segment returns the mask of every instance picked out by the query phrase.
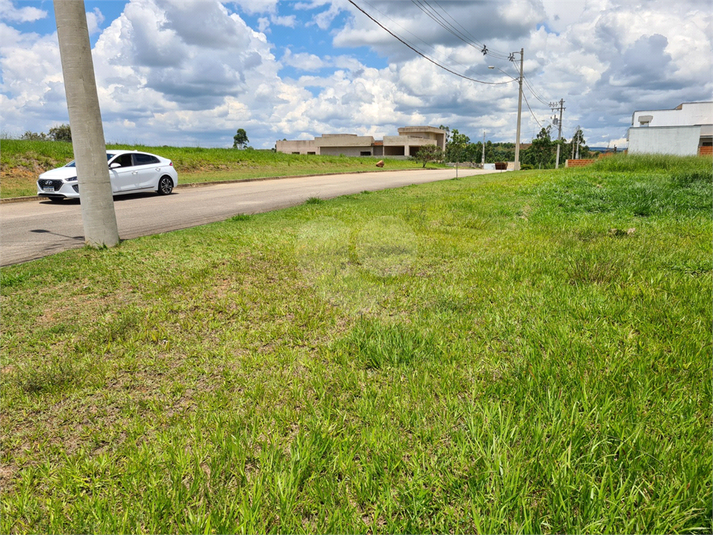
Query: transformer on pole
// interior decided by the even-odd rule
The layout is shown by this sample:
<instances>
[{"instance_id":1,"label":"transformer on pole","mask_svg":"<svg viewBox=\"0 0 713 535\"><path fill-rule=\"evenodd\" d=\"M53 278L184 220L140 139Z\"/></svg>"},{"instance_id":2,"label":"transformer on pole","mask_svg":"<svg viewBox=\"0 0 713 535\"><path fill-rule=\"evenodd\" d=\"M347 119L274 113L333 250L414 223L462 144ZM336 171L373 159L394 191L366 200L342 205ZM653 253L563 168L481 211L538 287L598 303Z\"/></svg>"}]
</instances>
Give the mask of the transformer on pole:
<instances>
[{"instance_id":1,"label":"transformer on pole","mask_svg":"<svg viewBox=\"0 0 713 535\"><path fill-rule=\"evenodd\" d=\"M562 118L564 107L564 100L562 99L558 102L550 103L550 107L555 111L559 110L559 121L556 117L554 123L558 125L557 150L555 168L558 169L559 165L560 152L561 148L561 142L562 122Z\"/></svg>"}]
</instances>

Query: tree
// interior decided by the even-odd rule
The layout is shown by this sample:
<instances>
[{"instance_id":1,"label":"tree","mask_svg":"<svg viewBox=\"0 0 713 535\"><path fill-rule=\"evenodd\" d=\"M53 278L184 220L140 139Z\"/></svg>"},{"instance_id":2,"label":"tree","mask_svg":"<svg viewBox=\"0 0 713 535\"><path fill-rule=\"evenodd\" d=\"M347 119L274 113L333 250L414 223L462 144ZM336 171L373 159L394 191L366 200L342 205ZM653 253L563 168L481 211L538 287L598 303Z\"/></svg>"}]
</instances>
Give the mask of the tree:
<instances>
[{"instance_id":1,"label":"tree","mask_svg":"<svg viewBox=\"0 0 713 535\"><path fill-rule=\"evenodd\" d=\"M440 129L445 131L445 140L446 146L450 140L450 126L440 125L439 128Z\"/></svg>"},{"instance_id":2,"label":"tree","mask_svg":"<svg viewBox=\"0 0 713 535\"><path fill-rule=\"evenodd\" d=\"M553 161L552 149L554 145L551 139L551 126L541 129L536 138L532 140L532 145L529 150L532 157L532 163L539 168L547 168Z\"/></svg>"},{"instance_id":3,"label":"tree","mask_svg":"<svg viewBox=\"0 0 713 535\"><path fill-rule=\"evenodd\" d=\"M62 124L62 125L55 127L50 128L49 133L49 138L54 141L62 141L71 142L72 140L71 129L69 124Z\"/></svg>"},{"instance_id":4,"label":"tree","mask_svg":"<svg viewBox=\"0 0 713 535\"><path fill-rule=\"evenodd\" d=\"M450 139L446 146L446 159L450 162L460 162L465 160L465 151L466 147L470 141L469 137L467 135L459 133L458 129L453 129L450 133Z\"/></svg>"},{"instance_id":5,"label":"tree","mask_svg":"<svg viewBox=\"0 0 713 535\"><path fill-rule=\"evenodd\" d=\"M234 138L233 148L237 148L242 149L246 146L249 141L247 134L245 130L241 128L239 128Z\"/></svg>"},{"instance_id":6,"label":"tree","mask_svg":"<svg viewBox=\"0 0 713 535\"><path fill-rule=\"evenodd\" d=\"M47 138L46 134L42 132L38 133L30 131L26 131L20 138L21 140L40 141L45 141Z\"/></svg>"},{"instance_id":7,"label":"tree","mask_svg":"<svg viewBox=\"0 0 713 535\"><path fill-rule=\"evenodd\" d=\"M586 146L586 142L584 138L582 130L578 127L570 143L571 156L572 160L581 156L585 156L586 157L589 153L588 147Z\"/></svg>"},{"instance_id":8,"label":"tree","mask_svg":"<svg viewBox=\"0 0 713 535\"><path fill-rule=\"evenodd\" d=\"M417 152L414 156L416 160L423 163L423 168L425 168L427 163L431 161L435 161L442 160L444 156L442 149L435 145L423 145Z\"/></svg>"},{"instance_id":9,"label":"tree","mask_svg":"<svg viewBox=\"0 0 713 535\"><path fill-rule=\"evenodd\" d=\"M482 155L482 142L475 143L471 143L466 146L464 154L464 161L470 162L474 164L481 161Z\"/></svg>"},{"instance_id":10,"label":"tree","mask_svg":"<svg viewBox=\"0 0 713 535\"><path fill-rule=\"evenodd\" d=\"M54 7L60 54L70 123L73 136L73 148L81 197L81 208L86 244L95 247L113 247L120 241L114 208L112 190L107 162L105 141L97 93L84 0L55 0Z\"/></svg>"}]
</instances>

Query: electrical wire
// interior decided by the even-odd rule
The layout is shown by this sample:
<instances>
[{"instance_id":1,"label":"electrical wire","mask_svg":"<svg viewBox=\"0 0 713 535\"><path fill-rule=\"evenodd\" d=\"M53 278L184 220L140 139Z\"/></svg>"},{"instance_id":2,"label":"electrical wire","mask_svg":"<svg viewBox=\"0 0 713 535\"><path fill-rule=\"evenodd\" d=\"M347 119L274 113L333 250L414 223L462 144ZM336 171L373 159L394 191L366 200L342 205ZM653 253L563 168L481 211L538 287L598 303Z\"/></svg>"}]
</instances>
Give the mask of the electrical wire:
<instances>
[{"instance_id":1,"label":"electrical wire","mask_svg":"<svg viewBox=\"0 0 713 535\"><path fill-rule=\"evenodd\" d=\"M470 39L464 34L449 22L426 0L410 0L415 5L424 13L441 27L459 39L466 44L484 54L492 55L501 59L509 57L505 55L501 57L501 53L488 49L486 45ZM446 11L441 6L441 10L450 17Z\"/></svg>"},{"instance_id":2,"label":"electrical wire","mask_svg":"<svg viewBox=\"0 0 713 535\"><path fill-rule=\"evenodd\" d=\"M462 24L452 17L437 0L436 4L444 14L463 30L463 34L469 37L473 43L487 50L488 55L492 56L498 59L504 59L512 61L514 55L508 53L489 48L485 44L477 40Z\"/></svg>"},{"instance_id":3,"label":"electrical wire","mask_svg":"<svg viewBox=\"0 0 713 535\"><path fill-rule=\"evenodd\" d=\"M527 107L536 123L542 128L543 128L542 124L536 117L531 107L530 106L528 101L523 91L523 97L525 101Z\"/></svg>"},{"instance_id":4,"label":"electrical wire","mask_svg":"<svg viewBox=\"0 0 713 535\"><path fill-rule=\"evenodd\" d=\"M435 3L445 15L453 21L456 25L462 29L462 34L470 38L471 43L475 43L478 47L487 49L487 53L492 56L498 59L506 59L510 60L512 58L512 54L505 53L492 49L488 49L485 44L480 42L464 27L446 11L440 3L436 0ZM425 1L427 5L428 3L426 0L422 0Z\"/></svg>"},{"instance_id":5,"label":"electrical wire","mask_svg":"<svg viewBox=\"0 0 713 535\"><path fill-rule=\"evenodd\" d=\"M393 37L413 51L438 67L454 75L467 80L486 85L502 85L511 83L513 81L503 82L489 82L472 78L457 72L439 63L422 52L404 39L400 37L369 14L352 0L349 0L350 3L385 31Z\"/></svg>"},{"instance_id":6,"label":"electrical wire","mask_svg":"<svg viewBox=\"0 0 713 535\"><path fill-rule=\"evenodd\" d=\"M407 29L402 26L395 20L367 0L362 0L374 11L375 11L395 25L399 27L402 31L408 34L425 45L425 47L429 48L435 53L437 52L435 48L430 44L426 42L418 36L411 32ZM449 58L452 61L466 69L470 67L456 60Z\"/></svg>"},{"instance_id":7,"label":"electrical wire","mask_svg":"<svg viewBox=\"0 0 713 535\"><path fill-rule=\"evenodd\" d=\"M413 4L441 27L468 45L480 51L485 55L490 55L497 59L507 59L513 63L515 53L505 54L494 50L488 49L486 45L477 41L461 24L448 13L438 1L435 2L443 13L462 29L462 32L449 22L426 0L411 0ZM429 57L410 43L389 29L356 4L353 0L349 0L350 3L390 35L419 55L440 68L461 78L478 83L490 85L502 85L511 83L519 79L501 71L512 79L507 82L488 82L471 78L446 67ZM549 103L538 94L527 77L522 74L522 81L536 99L545 106L549 107ZM532 117L542 129L543 125L536 117L524 92L522 92L525 103ZM426 45L431 46L409 31L401 27L405 31ZM382 13L393 22L398 25L394 20ZM367 2L374 9L379 10Z\"/></svg>"},{"instance_id":8,"label":"electrical wire","mask_svg":"<svg viewBox=\"0 0 713 535\"><path fill-rule=\"evenodd\" d=\"M523 77L524 81L528 88L532 93L535 98L540 102L546 106L549 107L549 102L545 100L540 96L538 94L534 89L532 86L531 82L523 75Z\"/></svg>"}]
</instances>

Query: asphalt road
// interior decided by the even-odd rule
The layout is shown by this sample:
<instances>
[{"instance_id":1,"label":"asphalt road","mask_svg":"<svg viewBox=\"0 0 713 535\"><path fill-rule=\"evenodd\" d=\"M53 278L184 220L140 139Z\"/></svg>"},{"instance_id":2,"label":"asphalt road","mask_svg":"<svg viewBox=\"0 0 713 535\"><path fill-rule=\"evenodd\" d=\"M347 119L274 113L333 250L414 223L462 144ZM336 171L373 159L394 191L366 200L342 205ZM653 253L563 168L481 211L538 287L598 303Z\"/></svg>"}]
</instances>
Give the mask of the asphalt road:
<instances>
[{"instance_id":1,"label":"asphalt road","mask_svg":"<svg viewBox=\"0 0 713 535\"><path fill-rule=\"evenodd\" d=\"M178 188L168 197L141 194L115 198L115 209L121 239L128 239L221 221L234 215L264 212L297 205L312 197L326 199L367 190L371 191L449 179L455 177L455 169L439 170L418 170L305 177L234 183L220 183L196 187ZM79 201L67 201L56 204L47 200L0 204L0 265L4 266L28 261L84 245L83 228ZM494 172L472 169L459 169L459 177Z\"/></svg>"}]
</instances>

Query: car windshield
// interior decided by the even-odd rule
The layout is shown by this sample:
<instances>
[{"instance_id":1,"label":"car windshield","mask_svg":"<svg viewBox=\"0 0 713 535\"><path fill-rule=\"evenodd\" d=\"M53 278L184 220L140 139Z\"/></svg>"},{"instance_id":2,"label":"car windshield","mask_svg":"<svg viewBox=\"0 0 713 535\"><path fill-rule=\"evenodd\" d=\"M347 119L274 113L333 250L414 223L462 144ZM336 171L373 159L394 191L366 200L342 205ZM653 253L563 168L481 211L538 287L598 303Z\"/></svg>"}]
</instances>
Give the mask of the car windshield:
<instances>
[{"instance_id":1,"label":"car windshield","mask_svg":"<svg viewBox=\"0 0 713 535\"><path fill-rule=\"evenodd\" d=\"M65 167L76 167L76 165L75 161L72 161L65 165ZM107 161L114 157L116 155L112 153L107 153Z\"/></svg>"}]
</instances>

